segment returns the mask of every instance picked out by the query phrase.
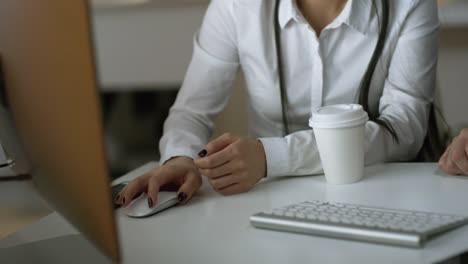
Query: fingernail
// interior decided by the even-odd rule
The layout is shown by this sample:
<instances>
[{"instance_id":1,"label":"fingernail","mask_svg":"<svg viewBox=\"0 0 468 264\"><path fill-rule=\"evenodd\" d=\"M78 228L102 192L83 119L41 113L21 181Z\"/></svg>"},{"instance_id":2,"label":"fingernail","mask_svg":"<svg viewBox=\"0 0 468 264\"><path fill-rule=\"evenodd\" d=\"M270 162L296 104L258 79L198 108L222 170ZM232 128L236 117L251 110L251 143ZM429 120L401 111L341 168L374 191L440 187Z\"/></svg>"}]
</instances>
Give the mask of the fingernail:
<instances>
[{"instance_id":1,"label":"fingernail","mask_svg":"<svg viewBox=\"0 0 468 264\"><path fill-rule=\"evenodd\" d=\"M151 198L148 198L148 207L151 208L153 207L153 202Z\"/></svg>"},{"instance_id":2,"label":"fingernail","mask_svg":"<svg viewBox=\"0 0 468 264\"><path fill-rule=\"evenodd\" d=\"M119 194L115 199L114 202L117 202L119 200L120 196Z\"/></svg>"},{"instance_id":3,"label":"fingernail","mask_svg":"<svg viewBox=\"0 0 468 264\"><path fill-rule=\"evenodd\" d=\"M122 204L125 204L125 196L122 200Z\"/></svg>"},{"instance_id":4,"label":"fingernail","mask_svg":"<svg viewBox=\"0 0 468 264\"><path fill-rule=\"evenodd\" d=\"M201 157L205 157L207 155L207 151L204 149L198 153L198 156Z\"/></svg>"},{"instance_id":5,"label":"fingernail","mask_svg":"<svg viewBox=\"0 0 468 264\"><path fill-rule=\"evenodd\" d=\"M188 197L186 193L182 192L178 194L178 201L182 203L183 201L184 203L187 198Z\"/></svg>"}]
</instances>

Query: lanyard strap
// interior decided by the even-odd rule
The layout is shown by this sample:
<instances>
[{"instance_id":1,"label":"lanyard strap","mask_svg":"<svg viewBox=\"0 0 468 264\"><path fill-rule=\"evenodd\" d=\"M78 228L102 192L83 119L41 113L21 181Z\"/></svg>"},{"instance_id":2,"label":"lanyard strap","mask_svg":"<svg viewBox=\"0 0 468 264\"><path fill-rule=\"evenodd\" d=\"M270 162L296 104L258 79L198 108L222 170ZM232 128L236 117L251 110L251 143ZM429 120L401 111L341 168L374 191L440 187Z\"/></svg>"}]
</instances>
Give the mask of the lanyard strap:
<instances>
[{"instance_id":1,"label":"lanyard strap","mask_svg":"<svg viewBox=\"0 0 468 264\"><path fill-rule=\"evenodd\" d=\"M361 81L359 92L359 103L363 106L365 111L369 113L369 116L375 118L375 116L370 113L368 108L369 90L375 68L381 56L385 44L389 19L389 0L381 0L383 13L382 16L382 22L377 43L367 69ZM274 28L277 59L278 77L280 92L282 112L283 132L285 136L289 134L289 129L288 106L286 90L284 80L283 64L281 52L281 30L279 20L279 5L282 0L276 0L274 12Z\"/></svg>"},{"instance_id":2,"label":"lanyard strap","mask_svg":"<svg viewBox=\"0 0 468 264\"><path fill-rule=\"evenodd\" d=\"M389 20L389 4L388 0L382 0L382 18L379 36L375 49L370 61L367 69L361 81L359 92L359 104L361 104L366 112L368 112L371 120L377 119L378 115L372 114L369 108L369 92L370 86L375 69L383 51L385 45Z\"/></svg>"},{"instance_id":3,"label":"lanyard strap","mask_svg":"<svg viewBox=\"0 0 468 264\"><path fill-rule=\"evenodd\" d=\"M281 0L277 0L275 6L274 24L275 34L275 40L277 59L277 63L278 79L279 83L282 115L283 129L284 136L288 135L289 131L288 108L287 96L285 86L284 80L283 65L281 53L281 30L279 20L279 5Z\"/></svg>"}]
</instances>

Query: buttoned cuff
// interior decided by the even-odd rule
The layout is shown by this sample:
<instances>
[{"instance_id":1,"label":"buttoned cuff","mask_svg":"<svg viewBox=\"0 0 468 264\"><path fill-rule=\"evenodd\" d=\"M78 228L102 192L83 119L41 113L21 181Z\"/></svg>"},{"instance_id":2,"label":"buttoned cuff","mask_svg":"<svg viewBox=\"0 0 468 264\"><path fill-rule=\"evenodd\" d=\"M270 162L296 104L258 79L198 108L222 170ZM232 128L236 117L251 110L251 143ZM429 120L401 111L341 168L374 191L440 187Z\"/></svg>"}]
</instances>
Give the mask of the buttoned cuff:
<instances>
[{"instance_id":1,"label":"buttoned cuff","mask_svg":"<svg viewBox=\"0 0 468 264\"><path fill-rule=\"evenodd\" d=\"M288 144L286 138L259 138L263 145L265 153L266 158L267 170L267 177L272 177L285 176L290 174L290 168L288 150Z\"/></svg>"}]
</instances>

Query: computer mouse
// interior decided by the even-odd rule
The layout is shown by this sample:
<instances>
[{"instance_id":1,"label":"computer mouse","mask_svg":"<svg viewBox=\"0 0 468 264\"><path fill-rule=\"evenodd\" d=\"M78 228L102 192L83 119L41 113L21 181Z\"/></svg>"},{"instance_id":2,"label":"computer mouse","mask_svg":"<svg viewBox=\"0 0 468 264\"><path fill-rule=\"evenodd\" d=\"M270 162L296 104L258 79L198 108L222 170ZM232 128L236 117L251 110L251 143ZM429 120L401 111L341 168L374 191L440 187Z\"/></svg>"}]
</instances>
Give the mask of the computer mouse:
<instances>
[{"instance_id":1,"label":"computer mouse","mask_svg":"<svg viewBox=\"0 0 468 264\"><path fill-rule=\"evenodd\" d=\"M152 208L148 208L148 196L145 192L131 202L128 206L124 208L124 213L128 216L132 217L139 218L147 217L169 208L179 204L177 197L177 192L171 192L161 191L158 195L156 203Z\"/></svg>"}]
</instances>

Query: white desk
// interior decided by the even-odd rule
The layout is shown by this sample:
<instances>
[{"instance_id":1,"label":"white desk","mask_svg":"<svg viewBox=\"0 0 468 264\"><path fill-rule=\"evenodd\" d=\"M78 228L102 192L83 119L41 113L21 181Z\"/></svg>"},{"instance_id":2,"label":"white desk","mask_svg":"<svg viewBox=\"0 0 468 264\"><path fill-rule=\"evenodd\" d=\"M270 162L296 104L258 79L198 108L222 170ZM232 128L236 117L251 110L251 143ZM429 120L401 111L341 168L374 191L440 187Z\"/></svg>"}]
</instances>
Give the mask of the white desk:
<instances>
[{"instance_id":1,"label":"white desk","mask_svg":"<svg viewBox=\"0 0 468 264\"><path fill-rule=\"evenodd\" d=\"M124 263L283 263L430 263L442 260L468 250L468 225L430 241L423 249L410 249L279 232L256 229L249 224L249 216L254 213L275 207L305 200L318 199L398 208L434 211L445 213L468 213L468 178L442 176L435 164L387 164L366 168L367 177L357 184L336 186L326 184L323 176L311 177L290 178L264 182L248 193L225 197L213 192L206 183L198 194L187 205L171 209L146 219L133 219L125 217L120 211L116 212L121 241ZM77 233L56 214L52 214L38 223L0 242L0 248L67 234ZM154 165L150 164L119 179L121 181L133 178Z\"/></svg>"}]
</instances>

